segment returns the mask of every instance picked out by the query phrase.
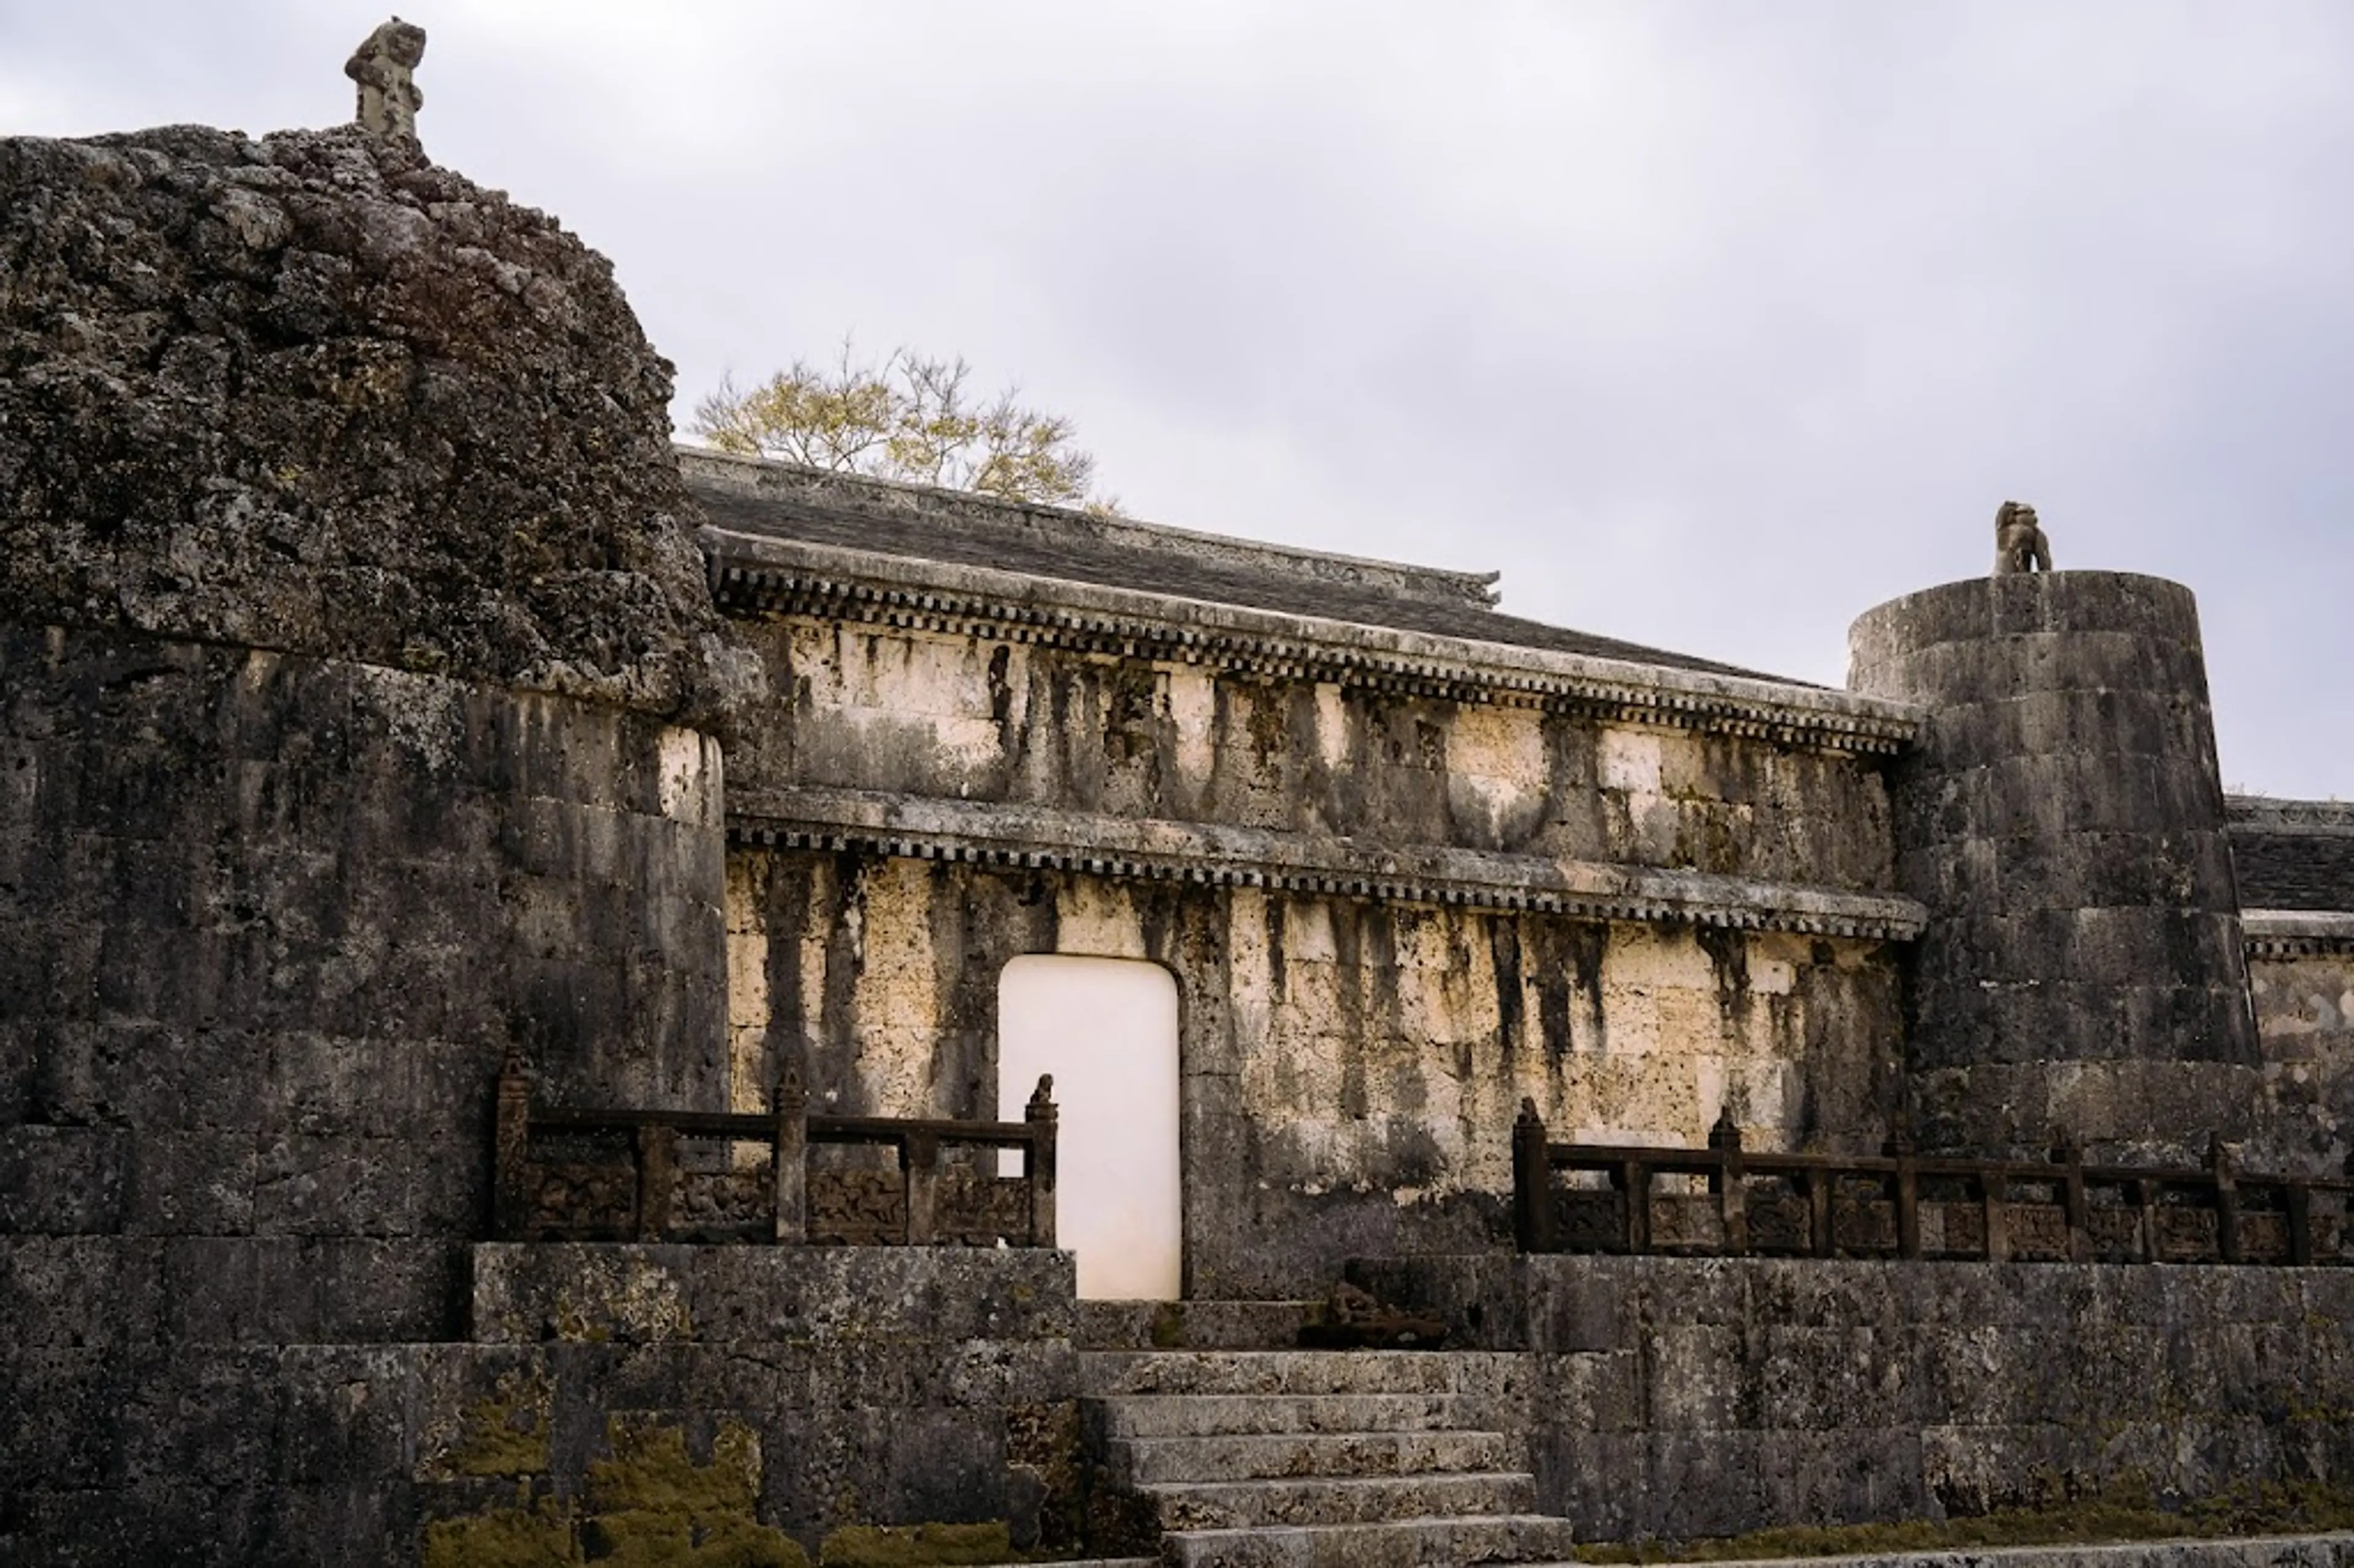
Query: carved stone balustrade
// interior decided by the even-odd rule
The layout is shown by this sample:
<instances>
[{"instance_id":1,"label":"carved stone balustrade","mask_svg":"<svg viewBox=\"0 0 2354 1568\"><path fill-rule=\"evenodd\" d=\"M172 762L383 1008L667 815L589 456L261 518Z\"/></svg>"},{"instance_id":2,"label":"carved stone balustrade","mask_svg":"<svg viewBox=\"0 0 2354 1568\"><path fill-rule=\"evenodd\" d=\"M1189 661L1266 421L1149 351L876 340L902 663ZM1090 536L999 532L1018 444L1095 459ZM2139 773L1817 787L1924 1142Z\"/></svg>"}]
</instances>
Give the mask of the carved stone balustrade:
<instances>
[{"instance_id":1,"label":"carved stone balustrade","mask_svg":"<svg viewBox=\"0 0 2354 1568\"><path fill-rule=\"evenodd\" d=\"M2328 1265L2354 1264L2354 1179L2256 1174L2237 1170L2227 1146L2212 1139L2203 1167L2179 1169L2085 1165L2080 1147L2063 1140L2048 1163L1919 1158L1899 1139L1881 1157L1744 1151L1738 1128L1722 1117L1703 1149L1550 1142L1533 1103L1525 1100L1513 1135L1515 1238L1521 1252L1873 1257L1994 1261Z\"/></svg>"},{"instance_id":2,"label":"carved stone balustrade","mask_svg":"<svg viewBox=\"0 0 2354 1568\"><path fill-rule=\"evenodd\" d=\"M602 1109L535 1105L524 1065L511 1055L497 1082L495 1241L759 1242L779 1244L1054 1246L1056 1110L1050 1076L1042 1077L1020 1123L811 1115L799 1074L789 1070L776 1087L773 1114ZM896 1170L876 1164L833 1166L811 1160L818 1145L896 1157ZM998 1176L996 1150L1022 1150L1023 1174ZM979 1161L942 1159L953 1148L981 1150Z\"/></svg>"}]
</instances>

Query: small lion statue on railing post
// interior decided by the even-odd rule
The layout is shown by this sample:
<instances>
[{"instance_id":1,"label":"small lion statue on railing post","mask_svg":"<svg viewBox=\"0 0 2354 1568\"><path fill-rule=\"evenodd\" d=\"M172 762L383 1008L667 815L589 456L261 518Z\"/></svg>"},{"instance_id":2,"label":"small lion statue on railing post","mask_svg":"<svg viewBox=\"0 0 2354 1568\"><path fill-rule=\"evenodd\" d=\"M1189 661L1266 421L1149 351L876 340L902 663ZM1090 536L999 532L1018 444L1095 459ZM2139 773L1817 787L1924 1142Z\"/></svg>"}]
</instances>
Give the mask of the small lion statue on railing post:
<instances>
[{"instance_id":1,"label":"small lion statue on railing post","mask_svg":"<svg viewBox=\"0 0 2354 1568\"><path fill-rule=\"evenodd\" d=\"M2041 529L2034 506L2007 500L1999 506L1996 520L1998 552L1993 574L1998 576L2052 571L2047 538Z\"/></svg>"}]
</instances>

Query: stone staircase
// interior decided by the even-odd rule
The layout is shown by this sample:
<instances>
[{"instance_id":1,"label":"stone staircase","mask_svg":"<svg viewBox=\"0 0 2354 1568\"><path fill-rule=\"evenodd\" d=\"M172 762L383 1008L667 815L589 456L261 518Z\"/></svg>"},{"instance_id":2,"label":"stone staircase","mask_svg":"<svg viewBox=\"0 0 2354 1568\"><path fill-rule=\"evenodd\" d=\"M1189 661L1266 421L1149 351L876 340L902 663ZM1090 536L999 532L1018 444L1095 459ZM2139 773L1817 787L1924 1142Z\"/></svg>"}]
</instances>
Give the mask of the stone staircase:
<instances>
[{"instance_id":1,"label":"stone staircase","mask_svg":"<svg viewBox=\"0 0 2354 1568\"><path fill-rule=\"evenodd\" d=\"M1089 1302L1082 1325L1083 1410L1097 1487L1120 1499L1142 1534L1157 1533L1162 1562L1172 1568L1438 1568L1451 1564L1551 1563L1572 1556L1568 1521L1532 1513L1536 1488L1502 1416L1522 1397L1518 1358L1466 1352L1281 1350L1306 1319L1304 1303L1184 1303L1175 1323L1167 1306L1148 1321ZM1140 1326L1164 1348L1138 1348Z\"/></svg>"}]
</instances>

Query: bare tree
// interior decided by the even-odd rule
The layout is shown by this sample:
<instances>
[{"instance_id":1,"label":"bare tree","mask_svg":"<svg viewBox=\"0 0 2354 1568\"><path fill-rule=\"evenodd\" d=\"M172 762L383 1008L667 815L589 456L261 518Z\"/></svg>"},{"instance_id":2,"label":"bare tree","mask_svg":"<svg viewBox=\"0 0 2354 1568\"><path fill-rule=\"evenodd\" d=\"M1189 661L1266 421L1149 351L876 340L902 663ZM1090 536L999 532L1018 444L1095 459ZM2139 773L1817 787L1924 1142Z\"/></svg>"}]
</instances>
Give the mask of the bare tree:
<instances>
[{"instance_id":1,"label":"bare tree","mask_svg":"<svg viewBox=\"0 0 2354 1568\"><path fill-rule=\"evenodd\" d=\"M1094 490L1096 459L1077 447L1071 420L1023 407L1010 386L990 402L977 402L968 388L971 370L963 358L939 360L900 348L877 364L860 362L846 340L836 366L829 371L802 359L756 387L740 390L729 377L696 406L692 429L722 450L779 459L813 467L978 492L1004 498L1118 512L1117 500Z\"/></svg>"}]
</instances>

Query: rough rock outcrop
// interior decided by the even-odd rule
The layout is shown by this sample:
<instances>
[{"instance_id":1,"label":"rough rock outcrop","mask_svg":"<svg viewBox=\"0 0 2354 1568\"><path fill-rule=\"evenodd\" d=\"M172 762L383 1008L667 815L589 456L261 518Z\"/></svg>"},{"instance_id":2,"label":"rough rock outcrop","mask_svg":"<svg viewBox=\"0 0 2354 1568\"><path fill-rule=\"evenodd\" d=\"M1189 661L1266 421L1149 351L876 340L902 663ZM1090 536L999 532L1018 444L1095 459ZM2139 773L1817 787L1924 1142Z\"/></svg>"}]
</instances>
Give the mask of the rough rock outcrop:
<instances>
[{"instance_id":1,"label":"rough rock outcrop","mask_svg":"<svg viewBox=\"0 0 2354 1568\"><path fill-rule=\"evenodd\" d=\"M203 128L175 127L80 141L0 140L0 605L15 621L119 629L332 656L590 697L692 720L722 709L746 673L711 606L667 435L673 367L651 348L603 259L551 218L351 127L250 138Z\"/></svg>"}]
</instances>

